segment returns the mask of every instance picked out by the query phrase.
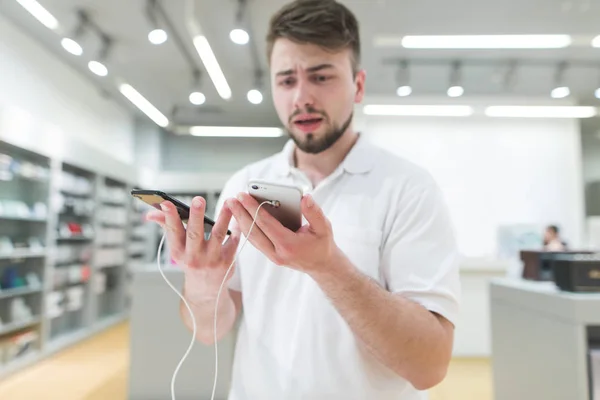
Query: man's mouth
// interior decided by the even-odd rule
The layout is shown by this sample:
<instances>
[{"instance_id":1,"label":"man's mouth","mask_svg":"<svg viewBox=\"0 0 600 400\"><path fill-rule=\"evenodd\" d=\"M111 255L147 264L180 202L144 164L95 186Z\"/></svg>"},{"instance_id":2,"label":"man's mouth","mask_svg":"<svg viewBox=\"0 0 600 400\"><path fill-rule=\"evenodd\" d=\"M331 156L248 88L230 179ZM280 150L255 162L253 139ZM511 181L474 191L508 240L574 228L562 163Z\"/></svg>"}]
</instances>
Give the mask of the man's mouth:
<instances>
[{"instance_id":1,"label":"man's mouth","mask_svg":"<svg viewBox=\"0 0 600 400\"><path fill-rule=\"evenodd\" d=\"M321 125L323 121L323 118L310 116L302 117L295 119L294 123L298 128L299 130L305 133L311 133L317 130Z\"/></svg>"},{"instance_id":2,"label":"man's mouth","mask_svg":"<svg viewBox=\"0 0 600 400\"><path fill-rule=\"evenodd\" d=\"M300 119L295 121L295 124L303 126L307 125L316 124L322 122L323 118L309 118L307 119Z\"/></svg>"}]
</instances>

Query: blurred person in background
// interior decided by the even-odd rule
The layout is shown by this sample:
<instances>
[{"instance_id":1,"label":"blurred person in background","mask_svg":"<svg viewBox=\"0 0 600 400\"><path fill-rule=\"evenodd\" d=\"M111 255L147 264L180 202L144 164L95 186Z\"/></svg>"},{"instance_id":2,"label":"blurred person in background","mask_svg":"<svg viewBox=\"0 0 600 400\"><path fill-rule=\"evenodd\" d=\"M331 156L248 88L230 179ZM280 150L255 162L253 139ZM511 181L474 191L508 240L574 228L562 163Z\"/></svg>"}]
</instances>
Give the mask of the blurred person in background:
<instances>
[{"instance_id":1,"label":"blurred person in background","mask_svg":"<svg viewBox=\"0 0 600 400\"><path fill-rule=\"evenodd\" d=\"M556 252L561 251L567 251L567 243L561 238L558 226L554 225L551 225L546 228L544 236L544 251L554 251Z\"/></svg>"}]
</instances>

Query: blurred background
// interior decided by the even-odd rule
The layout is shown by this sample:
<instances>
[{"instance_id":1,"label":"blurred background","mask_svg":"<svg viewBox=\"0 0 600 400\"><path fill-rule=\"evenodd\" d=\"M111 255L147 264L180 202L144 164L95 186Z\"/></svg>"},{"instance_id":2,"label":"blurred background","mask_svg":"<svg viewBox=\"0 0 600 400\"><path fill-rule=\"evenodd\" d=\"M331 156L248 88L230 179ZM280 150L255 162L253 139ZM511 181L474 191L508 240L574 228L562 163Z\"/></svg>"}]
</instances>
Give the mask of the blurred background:
<instances>
[{"instance_id":1,"label":"blurred background","mask_svg":"<svg viewBox=\"0 0 600 400\"><path fill-rule=\"evenodd\" d=\"M191 338L178 317L178 299L157 272L156 251L161 232L143 219L148 207L129 195L131 188L158 188L188 203L195 194L205 196L211 216L224 182L240 167L280 151L287 139L272 105L265 41L269 17L286 2L270 0L0 0L0 399L142 399L170 397L170 377ZM464 260L460 268L463 291L461 319L457 327L452 365L445 381L430 392L431 399L570 399L600 400L600 256L600 46L600 2L589 0L530 0L524 1L340 0L359 17L367 82L366 99L354 110L357 127L369 140L427 168L441 186L453 219ZM215 350L198 344L177 378L181 398L211 398ZM218 397L226 399L235 331L221 344ZM170 264L166 275L178 286L183 281L178 269ZM162 260L171 264L167 247Z\"/></svg>"}]
</instances>

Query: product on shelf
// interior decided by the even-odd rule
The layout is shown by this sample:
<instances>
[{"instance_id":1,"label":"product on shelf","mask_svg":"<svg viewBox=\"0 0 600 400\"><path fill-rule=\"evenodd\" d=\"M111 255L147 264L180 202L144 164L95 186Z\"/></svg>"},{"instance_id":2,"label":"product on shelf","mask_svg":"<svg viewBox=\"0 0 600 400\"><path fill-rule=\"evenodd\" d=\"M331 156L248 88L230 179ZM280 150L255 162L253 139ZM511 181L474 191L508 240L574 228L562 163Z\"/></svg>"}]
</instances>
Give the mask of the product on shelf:
<instances>
[{"instance_id":1,"label":"product on shelf","mask_svg":"<svg viewBox=\"0 0 600 400\"><path fill-rule=\"evenodd\" d=\"M94 235L94 230L91 224L87 223L82 224L78 223L70 222L68 223L63 223L59 224L58 233L59 238L86 238L91 239Z\"/></svg>"},{"instance_id":2,"label":"product on shelf","mask_svg":"<svg viewBox=\"0 0 600 400\"><path fill-rule=\"evenodd\" d=\"M104 224L109 224L114 225L125 226L128 220L127 209L123 207L117 206L110 206L104 205L98 212L98 217L100 222Z\"/></svg>"},{"instance_id":3,"label":"product on shelf","mask_svg":"<svg viewBox=\"0 0 600 400\"><path fill-rule=\"evenodd\" d=\"M5 365L34 351L39 338L39 336L37 332L33 330L28 330L0 340L0 359Z\"/></svg>"},{"instance_id":4,"label":"product on shelf","mask_svg":"<svg viewBox=\"0 0 600 400\"><path fill-rule=\"evenodd\" d=\"M92 244L61 244L56 247L56 257L55 262L61 264L67 263L78 264L85 264L90 262L92 257L93 249Z\"/></svg>"},{"instance_id":5,"label":"product on shelf","mask_svg":"<svg viewBox=\"0 0 600 400\"><path fill-rule=\"evenodd\" d=\"M27 179L40 180L47 180L49 177L49 168L35 164L31 162L18 160L6 154L0 153L0 180L8 181L12 180L16 177L22 177Z\"/></svg>"},{"instance_id":6,"label":"product on shelf","mask_svg":"<svg viewBox=\"0 0 600 400\"><path fill-rule=\"evenodd\" d=\"M98 232L98 243L101 245L114 245L123 244L126 240L126 232L124 229L112 228L101 228Z\"/></svg>"},{"instance_id":7,"label":"product on shelf","mask_svg":"<svg viewBox=\"0 0 600 400\"><path fill-rule=\"evenodd\" d=\"M63 194L59 194L56 198L56 206L57 212L62 214L67 213L72 214L76 216L80 216L91 217L93 214L95 206L95 202L93 199L85 198L80 198L72 197Z\"/></svg>"},{"instance_id":8,"label":"product on shelf","mask_svg":"<svg viewBox=\"0 0 600 400\"><path fill-rule=\"evenodd\" d=\"M31 237L25 240L20 240L11 238L7 236L0 236L0 255L4 256L7 255L11 255L16 252L21 252L42 253L45 249L44 245L40 239L36 237Z\"/></svg>"},{"instance_id":9,"label":"product on shelf","mask_svg":"<svg viewBox=\"0 0 600 400\"><path fill-rule=\"evenodd\" d=\"M53 319L62 315L64 311L62 307L65 295L63 291L56 291L48 293L46 301L46 311L48 318Z\"/></svg>"},{"instance_id":10,"label":"product on shelf","mask_svg":"<svg viewBox=\"0 0 600 400\"><path fill-rule=\"evenodd\" d=\"M43 219L47 218L47 212L48 212L46 204L37 201L31 208L25 202L17 200L0 200L0 217L10 218L31 219Z\"/></svg>"},{"instance_id":11,"label":"product on shelf","mask_svg":"<svg viewBox=\"0 0 600 400\"><path fill-rule=\"evenodd\" d=\"M23 287L27 286L25 279L19 275L17 267L13 266L8 266L10 267L5 268L0 278L0 289L11 289Z\"/></svg>"},{"instance_id":12,"label":"product on shelf","mask_svg":"<svg viewBox=\"0 0 600 400\"><path fill-rule=\"evenodd\" d=\"M81 176L76 175L66 171L61 171L60 189L67 193L71 193L75 195L91 195L93 190L93 184L91 180Z\"/></svg>"},{"instance_id":13,"label":"product on shelf","mask_svg":"<svg viewBox=\"0 0 600 400\"><path fill-rule=\"evenodd\" d=\"M75 286L68 289L67 288L66 295L67 302L65 306L67 311L76 311L82 308L83 304L84 288L81 286Z\"/></svg>"},{"instance_id":14,"label":"product on shelf","mask_svg":"<svg viewBox=\"0 0 600 400\"><path fill-rule=\"evenodd\" d=\"M113 204L126 204L129 197L127 192L124 187L110 186L105 186L100 189L100 196L103 201Z\"/></svg>"},{"instance_id":15,"label":"product on shelf","mask_svg":"<svg viewBox=\"0 0 600 400\"><path fill-rule=\"evenodd\" d=\"M24 297L18 297L11 300L10 309L10 317L12 322L19 322L29 320L33 318L33 313L31 309L25 302Z\"/></svg>"}]
</instances>

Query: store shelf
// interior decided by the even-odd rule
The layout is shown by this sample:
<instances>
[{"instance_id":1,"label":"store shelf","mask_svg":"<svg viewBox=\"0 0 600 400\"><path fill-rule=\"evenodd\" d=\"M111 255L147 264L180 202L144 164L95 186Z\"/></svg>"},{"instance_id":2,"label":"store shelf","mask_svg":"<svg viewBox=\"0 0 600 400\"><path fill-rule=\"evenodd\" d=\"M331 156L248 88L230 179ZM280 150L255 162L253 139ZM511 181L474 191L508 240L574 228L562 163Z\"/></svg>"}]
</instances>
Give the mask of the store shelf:
<instances>
[{"instance_id":1,"label":"store shelf","mask_svg":"<svg viewBox=\"0 0 600 400\"><path fill-rule=\"evenodd\" d=\"M0 253L0 260L12 260L16 259L37 258L41 258L46 257L46 250L40 252L36 251L24 250L16 250L9 253Z\"/></svg>"},{"instance_id":2,"label":"store shelf","mask_svg":"<svg viewBox=\"0 0 600 400\"><path fill-rule=\"evenodd\" d=\"M42 292L42 288L41 288L19 287L21 288L8 289L4 289L0 290L0 299L5 299L17 296L33 294L41 293Z\"/></svg>"},{"instance_id":3,"label":"store shelf","mask_svg":"<svg viewBox=\"0 0 600 400\"><path fill-rule=\"evenodd\" d=\"M31 327L40 323L42 319L38 316L31 319L26 320L13 323L5 323L0 326L0 337L23 329Z\"/></svg>"},{"instance_id":4,"label":"store shelf","mask_svg":"<svg viewBox=\"0 0 600 400\"><path fill-rule=\"evenodd\" d=\"M5 215L0 215L0 220L8 220L24 222L42 223L46 223L47 222L47 218L26 217L17 216Z\"/></svg>"},{"instance_id":5,"label":"store shelf","mask_svg":"<svg viewBox=\"0 0 600 400\"><path fill-rule=\"evenodd\" d=\"M129 256L128 250L133 243L139 243L131 235L132 220L140 218L140 214L132 207L129 193L134 185L132 180L137 174L133 168L113 169L114 163L104 159L104 165L95 165L101 156L81 157L69 154L67 159L48 154L39 154L0 140L0 213L0 278L16 288L0 290L0 319L5 321L0 327L0 339L24 354L10 363L2 363L4 349L0 348L0 378L92 335L128 317ZM33 319L16 323L8 323L13 308L36 315ZM39 286L21 286L33 281L41 281ZM32 250L41 246L43 251Z\"/></svg>"}]
</instances>

